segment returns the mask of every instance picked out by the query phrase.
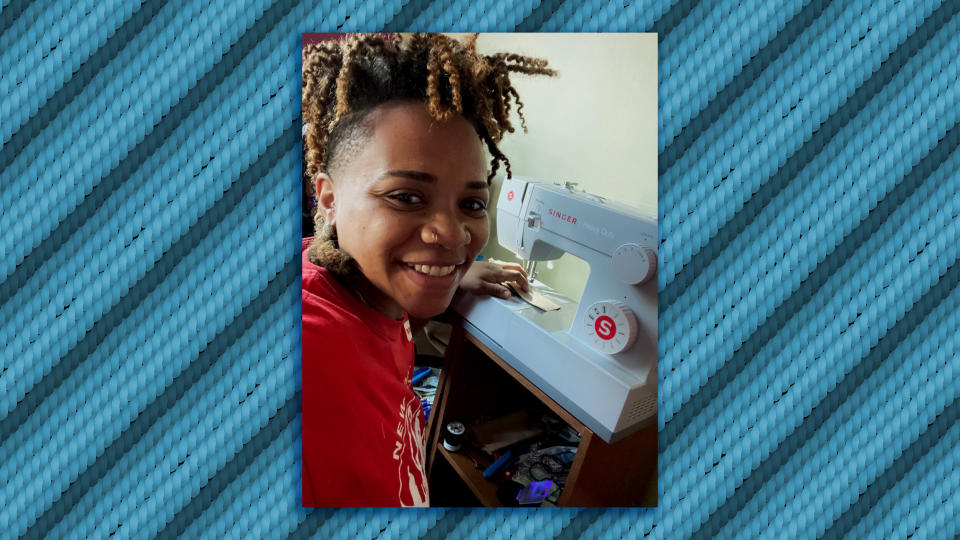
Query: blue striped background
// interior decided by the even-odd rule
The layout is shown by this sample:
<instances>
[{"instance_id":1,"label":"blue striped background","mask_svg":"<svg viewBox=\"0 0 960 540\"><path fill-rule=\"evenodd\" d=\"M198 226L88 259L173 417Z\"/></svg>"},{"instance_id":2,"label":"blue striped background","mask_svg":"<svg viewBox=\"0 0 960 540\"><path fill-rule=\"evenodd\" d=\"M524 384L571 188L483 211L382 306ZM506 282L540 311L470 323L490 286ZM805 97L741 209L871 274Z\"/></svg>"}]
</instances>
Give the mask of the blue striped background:
<instances>
[{"instance_id":1,"label":"blue striped background","mask_svg":"<svg viewBox=\"0 0 960 540\"><path fill-rule=\"evenodd\" d=\"M0 530L3 536L184 536L430 538L827 536L954 537L960 525L960 385L957 380L960 321L960 127L960 3L919 0L739 2L494 2L271 2L252 0L172 3L74 0L3 0L0 15L0 344ZM299 507L299 35L306 31L654 31L659 33L660 306L660 508L592 510L304 510Z\"/></svg>"}]
</instances>

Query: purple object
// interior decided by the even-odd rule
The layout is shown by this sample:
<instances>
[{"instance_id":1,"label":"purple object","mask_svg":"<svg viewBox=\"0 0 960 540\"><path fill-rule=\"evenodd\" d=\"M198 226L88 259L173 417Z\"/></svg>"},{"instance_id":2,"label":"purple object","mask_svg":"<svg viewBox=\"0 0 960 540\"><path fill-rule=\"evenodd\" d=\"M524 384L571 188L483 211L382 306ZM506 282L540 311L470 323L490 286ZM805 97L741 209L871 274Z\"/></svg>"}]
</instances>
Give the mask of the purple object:
<instances>
[{"instance_id":1,"label":"purple object","mask_svg":"<svg viewBox=\"0 0 960 540\"><path fill-rule=\"evenodd\" d=\"M536 481L532 482L518 493L517 498L518 503L522 505L538 504L543 502L549 494L553 482L549 479L544 481Z\"/></svg>"}]
</instances>

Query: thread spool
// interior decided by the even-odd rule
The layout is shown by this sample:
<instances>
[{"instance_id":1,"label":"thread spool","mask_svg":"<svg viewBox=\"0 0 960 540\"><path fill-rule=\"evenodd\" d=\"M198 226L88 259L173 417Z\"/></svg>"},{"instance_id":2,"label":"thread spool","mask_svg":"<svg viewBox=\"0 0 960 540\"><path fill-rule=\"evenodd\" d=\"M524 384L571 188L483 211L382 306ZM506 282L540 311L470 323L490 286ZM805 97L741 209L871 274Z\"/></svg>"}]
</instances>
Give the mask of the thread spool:
<instances>
[{"instance_id":1,"label":"thread spool","mask_svg":"<svg viewBox=\"0 0 960 540\"><path fill-rule=\"evenodd\" d=\"M460 450L465 432L465 426L460 422L451 422L446 424L444 432L443 445L448 451L455 452Z\"/></svg>"}]
</instances>

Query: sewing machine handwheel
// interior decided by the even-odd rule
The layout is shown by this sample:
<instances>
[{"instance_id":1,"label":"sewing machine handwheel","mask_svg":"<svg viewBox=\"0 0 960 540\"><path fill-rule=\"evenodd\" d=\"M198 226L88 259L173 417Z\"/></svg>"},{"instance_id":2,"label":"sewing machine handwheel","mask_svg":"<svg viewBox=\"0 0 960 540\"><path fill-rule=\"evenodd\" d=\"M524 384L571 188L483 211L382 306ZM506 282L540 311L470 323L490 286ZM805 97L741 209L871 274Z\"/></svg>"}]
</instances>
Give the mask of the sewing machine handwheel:
<instances>
[{"instance_id":1,"label":"sewing machine handwheel","mask_svg":"<svg viewBox=\"0 0 960 540\"><path fill-rule=\"evenodd\" d=\"M643 283L650 279L655 275L657 267L656 251L636 244L628 243L622 245L615 251L611 260L614 273L621 281L633 285Z\"/></svg>"},{"instance_id":2,"label":"sewing machine handwheel","mask_svg":"<svg viewBox=\"0 0 960 540\"><path fill-rule=\"evenodd\" d=\"M585 313L583 323L583 330L592 346L601 353L610 354L617 354L630 348L636 340L639 330L638 322L635 315L626 304L616 301L598 301L591 305Z\"/></svg>"}]
</instances>

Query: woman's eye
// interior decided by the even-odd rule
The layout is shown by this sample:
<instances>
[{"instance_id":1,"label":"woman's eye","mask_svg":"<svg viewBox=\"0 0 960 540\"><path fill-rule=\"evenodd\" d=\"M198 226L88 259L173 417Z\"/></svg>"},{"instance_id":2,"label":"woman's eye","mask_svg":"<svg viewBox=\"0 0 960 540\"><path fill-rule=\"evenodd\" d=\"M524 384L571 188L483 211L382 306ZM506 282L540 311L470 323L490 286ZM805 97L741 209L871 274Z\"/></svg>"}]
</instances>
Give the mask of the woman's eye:
<instances>
[{"instance_id":1,"label":"woman's eye","mask_svg":"<svg viewBox=\"0 0 960 540\"><path fill-rule=\"evenodd\" d=\"M486 204L482 200L476 199L471 199L463 202L462 207L466 210L472 212L483 212L486 208Z\"/></svg>"},{"instance_id":2,"label":"woman's eye","mask_svg":"<svg viewBox=\"0 0 960 540\"><path fill-rule=\"evenodd\" d=\"M389 198L405 204L419 204L423 202L423 198L416 194L407 192L401 192L399 193L391 194Z\"/></svg>"}]
</instances>

